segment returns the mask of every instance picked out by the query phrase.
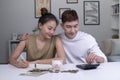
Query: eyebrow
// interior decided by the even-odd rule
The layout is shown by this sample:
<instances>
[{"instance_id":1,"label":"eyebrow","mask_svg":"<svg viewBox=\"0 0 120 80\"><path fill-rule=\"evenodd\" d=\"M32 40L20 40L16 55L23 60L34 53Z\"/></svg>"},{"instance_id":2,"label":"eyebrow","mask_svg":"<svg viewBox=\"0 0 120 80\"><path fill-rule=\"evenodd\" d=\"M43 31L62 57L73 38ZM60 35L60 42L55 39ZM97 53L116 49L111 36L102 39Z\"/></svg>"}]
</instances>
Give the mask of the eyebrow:
<instances>
[{"instance_id":1,"label":"eyebrow","mask_svg":"<svg viewBox=\"0 0 120 80\"><path fill-rule=\"evenodd\" d=\"M56 29L56 26L55 28L51 26L48 26L48 28L51 28Z\"/></svg>"},{"instance_id":2,"label":"eyebrow","mask_svg":"<svg viewBox=\"0 0 120 80\"><path fill-rule=\"evenodd\" d=\"M68 26L75 26L79 24L74 24L76 25L65 25Z\"/></svg>"}]
</instances>

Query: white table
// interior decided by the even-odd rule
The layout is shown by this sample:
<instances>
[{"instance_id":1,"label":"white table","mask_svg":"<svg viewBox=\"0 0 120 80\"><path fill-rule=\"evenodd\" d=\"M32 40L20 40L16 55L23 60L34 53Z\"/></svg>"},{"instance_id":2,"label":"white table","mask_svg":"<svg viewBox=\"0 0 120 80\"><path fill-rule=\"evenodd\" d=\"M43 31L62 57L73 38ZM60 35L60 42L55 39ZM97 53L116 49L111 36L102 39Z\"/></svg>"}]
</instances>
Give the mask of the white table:
<instances>
[{"instance_id":1,"label":"white table","mask_svg":"<svg viewBox=\"0 0 120 80\"><path fill-rule=\"evenodd\" d=\"M19 74L24 73L33 68L33 66L28 67L30 68L20 69L8 64L4 65L6 64L0 64L0 80L120 80L120 62L108 62L110 63L106 63L100 64L100 65L97 69L89 70L85 70L79 69L79 70L79 72L75 73L47 73L36 77L30 76L22 76ZM75 67L75 64L67 64L62 67L65 69L78 69L78 68Z\"/></svg>"}]
</instances>

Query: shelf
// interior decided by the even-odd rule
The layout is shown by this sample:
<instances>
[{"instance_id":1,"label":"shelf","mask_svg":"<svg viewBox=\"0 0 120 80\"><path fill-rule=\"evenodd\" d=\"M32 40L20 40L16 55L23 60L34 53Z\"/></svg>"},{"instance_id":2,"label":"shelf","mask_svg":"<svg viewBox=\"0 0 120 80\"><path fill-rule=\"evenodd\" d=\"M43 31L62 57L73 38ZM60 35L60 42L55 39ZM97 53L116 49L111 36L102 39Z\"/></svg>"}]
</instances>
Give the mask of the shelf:
<instances>
[{"instance_id":1,"label":"shelf","mask_svg":"<svg viewBox=\"0 0 120 80\"><path fill-rule=\"evenodd\" d=\"M112 26L112 30L119 31L119 28L113 27Z\"/></svg>"},{"instance_id":2,"label":"shelf","mask_svg":"<svg viewBox=\"0 0 120 80\"><path fill-rule=\"evenodd\" d=\"M17 46L19 42L19 40L9 40L9 57L13 51L14 51Z\"/></svg>"},{"instance_id":3,"label":"shelf","mask_svg":"<svg viewBox=\"0 0 120 80\"><path fill-rule=\"evenodd\" d=\"M112 13L116 15L116 14L119 15L119 4L114 4L116 5L112 5Z\"/></svg>"},{"instance_id":4,"label":"shelf","mask_svg":"<svg viewBox=\"0 0 120 80\"><path fill-rule=\"evenodd\" d=\"M115 13L113 14L111 15L113 16L119 16L120 13Z\"/></svg>"},{"instance_id":5,"label":"shelf","mask_svg":"<svg viewBox=\"0 0 120 80\"><path fill-rule=\"evenodd\" d=\"M119 3L116 3L112 4L112 7L117 6L119 6Z\"/></svg>"},{"instance_id":6,"label":"shelf","mask_svg":"<svg viewBox=\"0 0 120 80\"><path fill-rule=\"evenodd\" d=\"M113 0L111 7L111 29L115 31L119 31L119 13L120 15L119 10L119 0Z\"/></svg>"}]
</instances>

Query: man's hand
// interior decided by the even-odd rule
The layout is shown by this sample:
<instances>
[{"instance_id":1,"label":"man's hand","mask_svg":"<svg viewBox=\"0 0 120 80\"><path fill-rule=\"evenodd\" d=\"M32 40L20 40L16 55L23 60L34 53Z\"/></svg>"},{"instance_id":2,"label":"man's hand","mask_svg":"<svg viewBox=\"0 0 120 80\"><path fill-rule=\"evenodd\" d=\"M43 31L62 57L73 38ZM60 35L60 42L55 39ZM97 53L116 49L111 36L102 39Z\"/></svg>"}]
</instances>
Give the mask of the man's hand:
<instances>
[{"instance_id":1,"label":"man's hand","mask_svg":"<svg viewBox=\"0 0 120 80\"><path fill-rule=\"evenodd\" d=\"M20 41L23 41L28 39L30 35L27 33L20 36Z\"/></svg>"},{"instance_id":2,"label":"man's hand","mask_svg":"<svg viewBox=\"0 0 120 80\"><path fill-rule=\"evenodd\" d=\"M86 59L87 63L90 64L94 62L95 61L98 63L103 63L104 62L104 58L101 57L93 53L89 53L89 54Z\"/></svg>"}]
</instances>

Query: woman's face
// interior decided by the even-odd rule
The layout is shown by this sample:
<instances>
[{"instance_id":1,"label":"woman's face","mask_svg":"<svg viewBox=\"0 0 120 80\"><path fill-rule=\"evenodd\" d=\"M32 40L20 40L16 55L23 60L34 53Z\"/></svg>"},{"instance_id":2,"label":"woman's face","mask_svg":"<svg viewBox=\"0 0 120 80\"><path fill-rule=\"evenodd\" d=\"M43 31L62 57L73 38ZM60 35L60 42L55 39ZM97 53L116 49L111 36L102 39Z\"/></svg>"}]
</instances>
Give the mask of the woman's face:
<instances>
[{"instance_id":1,"label":"woman's face","mask_svg":"<svg viewBox=\"0 0 120 80\"><path fill-rule=\"evenodd\" d=\"M53 36L56 29L56 25L57 26L55 21L53 20L47 22L43 25L42 26L39 22L39 28L42 35L46 38L51 38Z\"/></svg>"}]
</instances>

